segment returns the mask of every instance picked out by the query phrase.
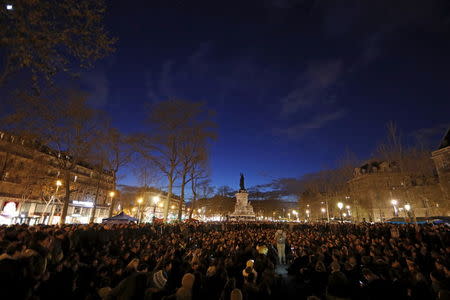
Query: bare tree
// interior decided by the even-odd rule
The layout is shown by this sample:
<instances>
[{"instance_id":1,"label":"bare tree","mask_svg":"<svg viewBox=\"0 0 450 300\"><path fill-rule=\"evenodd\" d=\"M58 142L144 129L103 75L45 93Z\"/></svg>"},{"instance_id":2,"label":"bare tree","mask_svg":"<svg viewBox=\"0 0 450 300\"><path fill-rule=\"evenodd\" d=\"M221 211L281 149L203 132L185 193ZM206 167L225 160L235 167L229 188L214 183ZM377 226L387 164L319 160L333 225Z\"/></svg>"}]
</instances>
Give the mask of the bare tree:
<instances>
[{"instance_id":1,"label":"bare tree","mask_svg":"<svg viewBox=\"0 0 450 300\"><path fill-rule=\"evenodd\" d=\"M6 79L15 73L25 70L30 72L32 81L37 89L40 80L50 82L53 76L61 72L69 72L81 67L88 67L95 61L111 53L116 40L110 37L104 28L103 21L106 6L104 0L53 0L39 1L25 0L11 2L17 4L10 10L1 10L0 15L0 45L3 61L0 73L0 86L2 86Z\"/></svg>"},{"instance_id":2,"label":"bare tree","mask_svg":"<svg viewBox=\"0 0 450 300\"><path fill-rule=\"evenodd\" d=\"M54 90L47 95L38 96L27 94L21 94L20 101L16 101L15 112L7 118L21 136L41 142L41 150L49 154L53 158L50 163L62 171L65 194L61 216L61 224L64 224L70 199L71 189L71 175L79 163L87 159L101 132L99 112L88 105L87 100L87 95L78 91L70 90L60 91Z\"/></svg>"},{"instance_id":3,"label":"bare tree","mask_svg":"<svg viewBox=\"0 0 450 300\"><path fill-rule=\"evenodd\" d=\"M189 142L189 138L194 132L199 133L198 128L202 129L209 120L204 118L204 113L203 104L184 100L167 100L169 101L159 102L153 105L149 114L148 123L150 125L151 135L144 134L135 137L135 141L136 149L140 152L144 159L150 160L165 176L168 182L168 194L164 208L164 219L167 220L170 201L173 193L173 189L175 181L180 174L179 168L183 162L182 149ZM189 162L186 168L188 172L191 163Z\"/></svg>"},{"instance_id":4,"label":"bare tree","mask_svg":"<svg viewBox=\"0 0 450 300\"><path fill-rule=\"evenodd\" d=\"M212 122L208 121L197 122L192 125L192 128L188 128L181 143L181 157L179 173L181 181L180 200L178 212L178 219L181 220L182 216L182 210L185 200L185 187L191 180L196 179L198 180L202 172L197 172L200 170L204 170L208 160L207 149L209 139L215 138L215 134L211 131L211 127L214 126ZM200 114L201 110L197 112Z\"/></svg>"}]
</instances>

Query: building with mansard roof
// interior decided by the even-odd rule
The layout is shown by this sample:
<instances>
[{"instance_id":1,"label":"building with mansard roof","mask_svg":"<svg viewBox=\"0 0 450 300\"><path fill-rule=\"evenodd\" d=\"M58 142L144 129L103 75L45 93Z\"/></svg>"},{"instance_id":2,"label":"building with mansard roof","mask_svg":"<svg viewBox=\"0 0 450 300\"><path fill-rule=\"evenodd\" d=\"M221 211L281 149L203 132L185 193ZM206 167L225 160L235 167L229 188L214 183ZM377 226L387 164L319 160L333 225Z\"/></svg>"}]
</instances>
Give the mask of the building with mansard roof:
<instances>
[{"instance_id":1,"label":"building with mansard roof","mask_svg":"<svg viewBox=\"0 0 450 300\"><path fill-rule=\"evenodd\" d=\"M63 180L61 172L58 168L57 160L62 154L36 142L2 132L0 132L0 223L6 224L17 223L24 223L32 225L37 223L58 224L61 214L64 191L61 185ZM94 201L97 197L97 206L95 210L95 221L99 222L103 218L108 216L110 208L111 197L108 195L114 186L114 173L107 170L100 172L86 162L80 162L72 172L70 185L71 193L66 223L88 223L93 212Z\"/></svg>"}]
</instances>

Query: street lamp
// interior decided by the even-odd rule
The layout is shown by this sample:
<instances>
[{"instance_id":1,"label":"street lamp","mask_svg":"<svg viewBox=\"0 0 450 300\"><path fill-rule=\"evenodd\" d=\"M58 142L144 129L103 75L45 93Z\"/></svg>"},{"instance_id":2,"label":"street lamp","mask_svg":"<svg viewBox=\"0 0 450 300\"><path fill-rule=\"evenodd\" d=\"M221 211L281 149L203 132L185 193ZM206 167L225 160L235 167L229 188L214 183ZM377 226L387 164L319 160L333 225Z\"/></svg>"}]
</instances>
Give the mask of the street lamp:
<instances>
[{"instance_id":1,"label":"street lamp","mask_svg":"<svg viewBox=\"0 0 450 300\"><path fill-rule=\"evenodd\" d=\"M323 206L321 209L322 217L323 220L325 217L326 210Z\"/></svg>"},{"instance_id":2,"label":"street lamp","mask_svg":"<svg viewBox=\"0 0 450 300\"><path fill-rule=\"evenodd\" d=\"M310 211L308 208L306 211L307 219L309 220L310 215Z\"/></svg>"},{"instance_id":3,"label":"street lamp","mask_svg":"<svg viewBox=\"0 0 450 300\"><path fill-rule=\"evenodd\" d=\"M398 216L398 208L397 210L398 201L396 199L392 199L391 201L392 207L393 205L394 216Z\"/></svg>"},{"instance_id":4,"label":"street lamp","mask_svg":"<svg viewBox=\"0 0 450 300\"><path fill-rule=\"evenodd\" d=\"M338 202L337 205L338 209L339 207L340 212L341 222L343 221L342 210L342 209L344 205L342 202Z\"/></svg>"},{"instance_id":5,"label":"street lamp","mask_svg":"<svg viewBox=\"0 0 450 300\"><path fill-rule=\"evenodd\" d=\"M351 212L350 207L351 209L350 205L346 205L346 208L348 216L351 216Z\"/></svg>"},{"instance_id":6,"label":"street lamp","mask_svg":"<svg viewBox=\"0 0 450 300\"><path fill-rule=\"evenodd\" d=\"M116 192L112 191L109 193L110 199L111 197L110 209L111 215L112 213L112 212L114 208L113 197L114 199L115 193Z\"/></svg>"},{"instance_id":7,"label":"street lamp","mask_svg":"<svg viewBox=\"0 0 450 300\"><path fill-rule=\"evenodd\" d=\"M56 185L56 189L54 193L50 198L49 202L46 205L42 214L43 218L42 217L42 222L44 222L45 216L45 214L49 205L52 204L51 213L51 215L48 221L50 225L53 218L54 211L55 205L54 206L54 201L59 189L62 185L62 181L60 180L56 180L55 185Z\"/></svg>"},{"instance_id":8,"label":"street lamp","mask_svg":"<svg viewBox=\"0 0 450 300\"><path fill-rule=\"evenodd\" d=\"M297 221L298 219L298 212L295 210L292 211L292 212L296 217Z\"/></svg>"},{"instance_id":9,"label":"street lamp","mask_svg":"<svg viewBox=\"0 0 450 300\"><path fill-rule=\"evenodd\" d=\"M153 196L152 200L153 200L154 207L153 212L153 222L155 221L156 215L156 209L157 205L160 200L160 198L157 194L157 196Z\"/></svg>"}]
</instances>

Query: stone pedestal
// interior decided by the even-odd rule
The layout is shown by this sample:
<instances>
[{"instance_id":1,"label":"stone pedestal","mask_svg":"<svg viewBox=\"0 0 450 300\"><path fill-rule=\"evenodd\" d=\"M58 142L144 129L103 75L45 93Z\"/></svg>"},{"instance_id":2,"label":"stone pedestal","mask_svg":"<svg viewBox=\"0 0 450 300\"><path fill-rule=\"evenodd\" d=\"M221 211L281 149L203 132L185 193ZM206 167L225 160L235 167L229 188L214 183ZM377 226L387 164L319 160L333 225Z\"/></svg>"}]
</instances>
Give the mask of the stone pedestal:
<instances>
[{"instance_id":1,"label":"stone pedestal","mask_svg":"<svg viewBox=\"0 0 450 300\"><path fill-rule=\"evenodd\" d=\"M255 213L254 213L252 205L248 202L248 194L246 190L241 190L235 195L236 197L236 201L235 208L234 212L230 215L230 219L235 220L255 220Z\"/></svg>"}]
</instances>

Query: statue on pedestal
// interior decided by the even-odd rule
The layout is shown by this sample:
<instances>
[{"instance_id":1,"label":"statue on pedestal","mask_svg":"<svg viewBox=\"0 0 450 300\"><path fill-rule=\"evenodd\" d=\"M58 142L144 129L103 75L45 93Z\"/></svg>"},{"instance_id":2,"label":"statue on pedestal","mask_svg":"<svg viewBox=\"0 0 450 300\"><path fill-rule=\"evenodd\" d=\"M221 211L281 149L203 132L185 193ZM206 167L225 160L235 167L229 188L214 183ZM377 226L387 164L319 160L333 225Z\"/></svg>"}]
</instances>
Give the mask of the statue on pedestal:
<instances>
[{"instance_id":1,"label":"statue on pedestal","mask_svg":"<svg viewBox=\"0 0 450 300\"><path fill-rule=\"evenodd\" d=\"M240 190L246 191L244 190L246 190L245 187L244 181L244 177L243 173L240 173Z\"/></svg>"}]
</instances>

